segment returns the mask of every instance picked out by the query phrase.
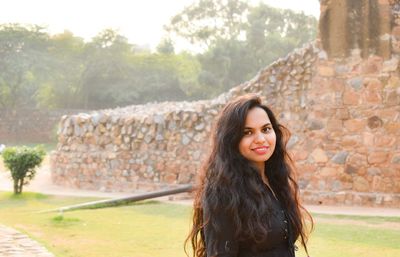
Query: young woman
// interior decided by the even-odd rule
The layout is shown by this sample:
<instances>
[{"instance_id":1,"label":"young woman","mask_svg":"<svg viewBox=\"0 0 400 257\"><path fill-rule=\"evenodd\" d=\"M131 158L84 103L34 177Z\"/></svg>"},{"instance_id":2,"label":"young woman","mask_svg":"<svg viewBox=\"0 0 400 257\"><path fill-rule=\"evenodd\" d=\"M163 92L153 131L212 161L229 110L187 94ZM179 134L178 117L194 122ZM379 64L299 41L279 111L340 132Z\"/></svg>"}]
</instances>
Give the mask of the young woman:
<instances>
[{"instance_id":1,"label":"young woman","mask_svg":"<svg viewBox=\"0 0 400 257\"><path fill-rule=\"evenodd\" d=\"M295 257L295 242L299 238L307 253L307 233L303 215L309 217L312 230L312 218L300 204L298 198L298 186L294 178L292 162L286 150L286 143L290 135L288 130L279 124L271 110L266 106L262 104L259 97L252 95L246 95L228 103L223 109L217 121L213 137L211 153L199 176L199 183L194 202L193 228L185 243L190 240L196 257Z\"/></svg>"}]
</instances>

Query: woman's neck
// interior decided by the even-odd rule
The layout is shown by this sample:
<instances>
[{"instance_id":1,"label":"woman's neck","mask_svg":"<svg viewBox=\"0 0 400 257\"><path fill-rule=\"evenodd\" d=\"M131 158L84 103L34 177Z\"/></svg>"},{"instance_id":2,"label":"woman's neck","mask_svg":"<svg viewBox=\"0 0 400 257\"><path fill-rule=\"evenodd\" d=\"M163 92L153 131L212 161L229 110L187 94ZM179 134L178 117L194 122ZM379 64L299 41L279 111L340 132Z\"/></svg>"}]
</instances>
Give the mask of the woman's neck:
<instances>
[{"instance_id":1,"label":"woman's neck","mask_svg":"<svg viewBox=\"0 0 400 257\"><path fill-rule=\"evenodd\" d=\"M271 186L269 182L269 180L265 172L265 167L263 167L264 169L263 168L262 172L259 170L261 178L262 178L262 180L264 183L269 189L272 193L275 198L276 199L278 200L276 195Z\"/></svg>"},{"instance_id":2,"label":"woman's neck","mask_svg":"<svg viewBox=\"0 0 400 257\"><path fill-rule=\"evenodd\" d=\"M254 163L255 168L257 169L262 177L266 175L262 175L265 173L265 163Z\"/></svg>"}]
</instances>

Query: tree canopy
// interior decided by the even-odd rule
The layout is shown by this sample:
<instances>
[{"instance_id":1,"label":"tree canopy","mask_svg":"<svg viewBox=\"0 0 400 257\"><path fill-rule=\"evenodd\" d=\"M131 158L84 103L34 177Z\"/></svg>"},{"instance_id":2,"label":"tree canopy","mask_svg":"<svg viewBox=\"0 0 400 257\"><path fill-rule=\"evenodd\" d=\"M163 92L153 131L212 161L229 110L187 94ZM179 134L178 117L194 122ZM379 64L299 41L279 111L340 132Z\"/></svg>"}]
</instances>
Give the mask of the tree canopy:
<instances>
[{"instance_id":1,"label":"tree canopy","mask_svg":"<svg viewBox=\"0 0 400 257\"><path fill-rule=\"evenodd\" d=\"M204 99L215 96L251 78L263 67L297 47L314 39L316 34L317 20L313 17L287 10L277 9L261 3L253 7L243 0L199 0L172 17L169 23L165 25L167 36L162 39L154 52L129 42L127 38L113 29L104 29L88 42L68 31L54 35L47 33L45 28L36 25L0 24L0 108L67 108L90 109L109 108L155 101ZM203 50L199 53L177 52L174 45L178 37Z\"/></svg>"},{"instance_id":2,"label":"tree canopy","mask_svg":"<svg viewBox=\"0 0 400 257\"><path fill-rule=\"evenodd\" d=\"M202 86L211 86L216 89L212 94L217 94L251 78L257 71L278 58L284 56L295 48L314 39L316 34L317 21L314 17L292 11L275 8L261 3L255 7L242 0L200 0L185 8L181 13L174 16L165 27L167 31L176 37L185 39L192 44L205 49L198 57L202 65L202 70L199 79Z\"/></svg>"}]
</instances>

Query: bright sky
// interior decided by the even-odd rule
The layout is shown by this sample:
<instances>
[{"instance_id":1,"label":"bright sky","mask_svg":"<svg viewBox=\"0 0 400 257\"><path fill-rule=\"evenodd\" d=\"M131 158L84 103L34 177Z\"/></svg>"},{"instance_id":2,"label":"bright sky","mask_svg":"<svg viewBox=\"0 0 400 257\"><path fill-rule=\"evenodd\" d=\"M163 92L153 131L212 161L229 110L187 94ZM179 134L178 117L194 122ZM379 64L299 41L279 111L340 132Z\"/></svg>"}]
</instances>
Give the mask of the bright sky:
<instances>
[{"instance_id":1,"label":"bright sky","mask_svg":"<svg viewBox=\"0 0 400 257\"><path fill-rule=\"evenodd\" d=\"M119 33L128 38L131 43L142 45L149 45L153 50L164 36L163 25L168 23L169 19L195 0L90 0L18 0L1 0L0 17L0 23L9 23L36 24L47 27L50 33L60 33L65 30L69 30L75 35L83 38L89 40L105 28L110 28L117 29ZM289 8L298 11L303 11L307 14L310 14L319 17L319 0L250 0L254 3L261 1L270 5L282 8Z\"/></svg>"}]
</instances>

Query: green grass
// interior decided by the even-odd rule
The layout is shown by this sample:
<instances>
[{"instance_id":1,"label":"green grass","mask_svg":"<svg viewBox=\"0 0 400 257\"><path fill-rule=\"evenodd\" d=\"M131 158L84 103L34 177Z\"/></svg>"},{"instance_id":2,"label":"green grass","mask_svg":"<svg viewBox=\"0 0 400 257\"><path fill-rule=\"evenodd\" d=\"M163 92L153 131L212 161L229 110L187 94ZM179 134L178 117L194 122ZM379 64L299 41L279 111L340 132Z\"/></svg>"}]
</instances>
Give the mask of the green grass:
<instances>
[{"instance_id":1,"label":"green grass","mask_svg":"<svg viewBox=\"0 0 400 257\"><path fill-rule=\"evenodd\" d=\"M37 211L52 209L67 205L96 200L92 198L81 198L46 196L30 193L24 193L16 198L9 193L0 193L0 223L13 227L18 230L29 235L44 245L58 257L75 257L79 256L90 257L99 257L103 256L124 257L136 256L141 257L155 257L159 256L172 257L184 256L182 249L184 239L189 227L189 207L171 204L163 204L155 201L143 202L122 207L91 210L81 210L63 213L52 213L38 214Z\"/></svg>"},{"instance_id":2,"label":"green grass","mask_svg":"<svg viewBox=\"0 0 400 257\"><path fill-rule=\"evenodd\" d=\"M25 193L16 197L9 193L0 193L0 223L13 227L18 230L29 235L44 245L58 257L172 257L184 257L183 242L189 230L191 207L153 201L141 202L124 206L92 210L81 210L63 213L51 213L39 214L38 211L52 209L67 205L96 200L92 198L60 197L31 193ZM309 243L310 256L338 257L351 257L400 256L400 217L369 217L313 214L316 220L316 226ZM296 256L305 256L301 248Z\"/></svg>"}]
</instances>

